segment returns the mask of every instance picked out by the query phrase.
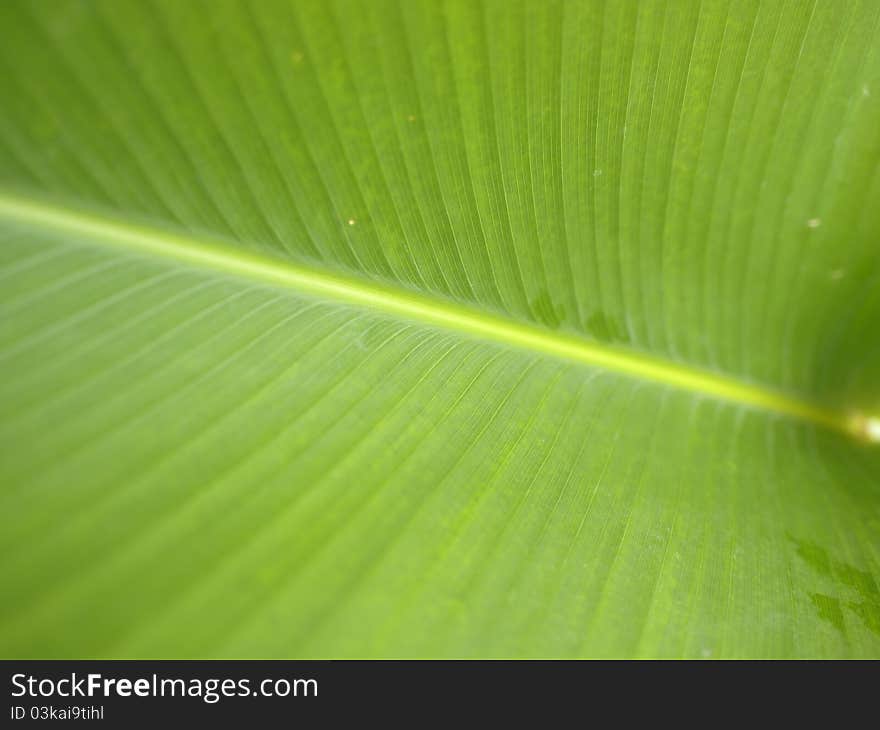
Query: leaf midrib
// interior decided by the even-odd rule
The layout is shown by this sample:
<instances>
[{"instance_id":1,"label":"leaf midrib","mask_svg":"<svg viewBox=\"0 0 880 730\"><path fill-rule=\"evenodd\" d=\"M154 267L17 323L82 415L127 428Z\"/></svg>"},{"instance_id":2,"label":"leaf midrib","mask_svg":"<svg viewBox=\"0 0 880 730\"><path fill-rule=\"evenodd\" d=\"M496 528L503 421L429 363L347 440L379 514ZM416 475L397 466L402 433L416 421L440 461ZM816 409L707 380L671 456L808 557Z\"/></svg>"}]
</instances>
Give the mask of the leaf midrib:
<instances>
[{"instance_id":1,"label":"leaf midrib","mask_svg":"<svg viewBox=\"0 0 880 730\"><path fill-rule=\"evenodd\" d=\"M289 261L235 248L206 236L176 233L29 198L0 190L0 219L15 220L30 226L80 235L109 246L177 260L192 265L278 285L305 294L363 307L550 356L600 368L751 408L775 413L856 436L864 432L859 420L803 397L700 368L551 331L422 294L308 268Z\"/></svg>"}]
</instances>

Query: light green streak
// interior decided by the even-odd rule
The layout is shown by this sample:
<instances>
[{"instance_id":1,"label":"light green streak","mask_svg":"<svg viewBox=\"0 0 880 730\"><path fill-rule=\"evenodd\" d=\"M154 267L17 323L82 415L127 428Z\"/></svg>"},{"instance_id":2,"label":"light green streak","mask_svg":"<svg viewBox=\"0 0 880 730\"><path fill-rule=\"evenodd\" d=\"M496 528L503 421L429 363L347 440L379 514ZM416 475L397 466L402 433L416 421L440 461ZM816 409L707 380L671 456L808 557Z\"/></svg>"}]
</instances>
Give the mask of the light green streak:
<instances>
[{"instance_id":1,"label":"light green streak","mask_svg":"<svg viewBox=\"0 0 880 730\"><path fill-rule=\"evenodd\" d=\"M870 440L871 430L863 427L864 417L845 414L765 386L747 383L728 376L544 330L436 299L411 294L400 290L303 268L282 260L234 249L218 241L190 237L25 199L9 193L0 193L0 218L87 237L109 245L175 259L191 264L252 278L295 289L301 292L366 307L543 354L589 365L705 395L713 398L792 417Z\"/></svg>"}]
</instances>

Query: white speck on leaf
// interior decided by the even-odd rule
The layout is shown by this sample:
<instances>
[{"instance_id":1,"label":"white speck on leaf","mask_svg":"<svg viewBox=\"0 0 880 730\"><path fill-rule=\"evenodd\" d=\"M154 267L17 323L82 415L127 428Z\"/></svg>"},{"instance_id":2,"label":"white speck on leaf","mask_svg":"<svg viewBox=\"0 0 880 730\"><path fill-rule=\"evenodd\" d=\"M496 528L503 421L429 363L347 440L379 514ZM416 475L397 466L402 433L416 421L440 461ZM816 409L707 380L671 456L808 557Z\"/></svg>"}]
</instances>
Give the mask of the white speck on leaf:
<instances>
[{"instance_id":1,"label":"white speck on leaf","mask_svg":"<svg viewBox=\"0 0 880 730\"><path fill-rule=\"evenodd\" d=\"M593 172L593 176L596 177L601 176L602 174L602 170L600 169L595 169Z\"/></svg>"},{"instance_id":2,"label":"white speck on leaf","mask_svg":"<svg viewBox=\"0 0 880 730\"><path fill-rule=\"evenodd\" d=\"M407 116L407 121L411 123L416 121L416 116L412 114L411 114Z\"/></svg>"},{"instance_id":3,"label":"white speck on leaf","mask_svg":"<svg viewBox=\"0 0 880 730\"><path fill-rule=\"evenodd\" d=\"M807 221L807 226L812 229L818 228L821 224L821 219L817 218L812 218Z\"/></svg>"},{"instance_id":4,"label":"white speck on leaf","mask_svg":"<svg viewBox=\"0 0 880 730\"><path fill-rule=\"evenodd\" d=\"M866 419L865 426L865 433L869 441L876 442L880 442L880 418L871 417Z\"/></svg>"},{"instance_id":5,"label":"white speck on leaf","mask_svg":"<svg viewBox=\"0 0 880 730\"><path fill-rule=\"evenodd\" d=\"M865 98L866 97L870 96L870 92L869 88L867 84L864 84L862 88L862 94Z\"/></svg>"},{"instance_id":6,"label":"white speck on leaf","mask_svg":"<svg viewBox=\"0 0 880 730\"><path fill-rule=\"evenodd\" d=\"M347 220L347 222L349 226L354 226L356 222L356 220L352 218Z\"/></svg>"}]
</instances>

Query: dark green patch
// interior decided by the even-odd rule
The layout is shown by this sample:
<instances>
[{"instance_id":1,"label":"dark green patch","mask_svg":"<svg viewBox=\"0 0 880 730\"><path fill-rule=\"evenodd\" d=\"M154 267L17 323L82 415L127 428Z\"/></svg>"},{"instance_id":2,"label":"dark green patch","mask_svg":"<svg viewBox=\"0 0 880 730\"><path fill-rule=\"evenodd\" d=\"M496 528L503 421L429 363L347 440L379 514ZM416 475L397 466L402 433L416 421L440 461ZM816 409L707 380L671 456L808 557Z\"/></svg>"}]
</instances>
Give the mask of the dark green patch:
<instances>
[{"instance_id":1,"label":"dark green patch","mask_svg":"<svg viewBox=\"0 0 880 730\"><path fill-rule=\"evenodd\" d=\"M819 618L832 624L836 629L845 634L845 625L843 612L839 600L831 596L817 593L812 593L810 597L817 611Z\"/></svg>"},{"instance_id":2,"label":"dark green patch","mask_svg":"<svg viewBox=\"0 0 880 730\"><path fill-rule=\"evenodd\" d=\"M860 602L862 603L850 602L846 604L849 609L861 618L866 627L876 635L880 636L880 611L877 603Z\"/></svg>"},{"instance_id":3,"label":"dark green patch","mask_svg":"<svg viewBox=\"0 0 880 730\"><path fill-rule=\"evenodd\" d=\"M629 343L629 338L627 332L620 322L610 317L601 311L596 311L589 318L586 323L587 331L597 339L604 342L616 342Z\"/></svg>"},{"instance_id":4,"label":"dark green patch","mask_svg":"<svg viewBox=\"0 0 880 730\"><path fill-rule=\"evenodd\" d=\"M538 320L542 323L553 329L557 329L561 323L561 319L554 306L553 301L547 290L541 290L537 295L529 300L529 306Z\"/></svg>"},{"instance_id":5,"label":"dark green patch","mask_svg":"<svg viewBox=\"0 0 880 730\"><path fill-rule=\"evenodd\" d=\"M822 575L826 577L832 578L833 576L830 559L827 552L819 546L813 543L807 541L799 540L789 535L789 539L796 545L796 552L805 562Z\"/></svg>"},{"instance_id":6,"label":"dark green patch","mask_svg":"<svg viewBox=\"0 0 880 730\"><path fill-rule=\"evenodd\" d=\"M844 594L849 594L842 605L839 598L817 593L809 594L820 618L831 623L840 630L844 632L844 617L841 605L859 617L866 627L876 635L880 635L880 591L872 574L830 556L826 550L817 544L788 535L796 550L797 555L820 575L836 583Z\"/></svg>"}]
</instances>

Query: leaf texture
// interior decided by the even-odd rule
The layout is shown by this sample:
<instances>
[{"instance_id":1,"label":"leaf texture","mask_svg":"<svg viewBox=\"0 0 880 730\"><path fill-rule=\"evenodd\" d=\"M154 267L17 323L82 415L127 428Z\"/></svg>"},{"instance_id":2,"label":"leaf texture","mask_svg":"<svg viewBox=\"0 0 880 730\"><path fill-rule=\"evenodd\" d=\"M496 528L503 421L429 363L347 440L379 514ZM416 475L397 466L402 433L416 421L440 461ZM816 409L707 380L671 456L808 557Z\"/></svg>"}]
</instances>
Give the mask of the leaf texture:
<instances>
[{"instance_id":1,"label":"leaf texture","mask_svg":"<svg viewBox=\"0 0 880 730\"><path fill-rule=\"evenodd\" d=\"M304 2L14 2L0 4L0 568L6 600L0 606L0 649L4 656L200 657L511 656L878 657L880 647L880 451L857 436L880 407L880 163L880 9L876 2Z\"/></svg>"}]
</instances>

